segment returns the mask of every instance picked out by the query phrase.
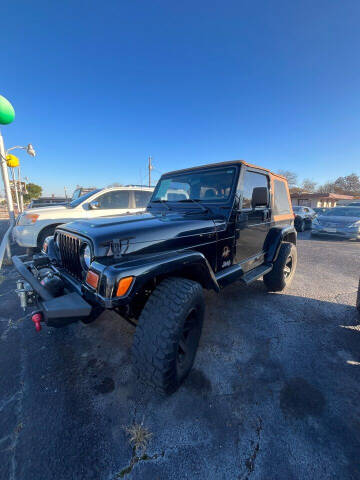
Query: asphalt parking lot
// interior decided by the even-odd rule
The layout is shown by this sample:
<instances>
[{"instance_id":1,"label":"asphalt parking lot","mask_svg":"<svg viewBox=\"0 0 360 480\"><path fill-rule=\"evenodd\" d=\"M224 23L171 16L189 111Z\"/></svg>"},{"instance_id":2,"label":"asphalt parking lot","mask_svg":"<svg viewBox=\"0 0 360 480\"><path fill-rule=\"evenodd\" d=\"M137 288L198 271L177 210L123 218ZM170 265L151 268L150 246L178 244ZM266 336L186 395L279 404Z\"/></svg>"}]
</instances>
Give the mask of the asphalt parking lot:
<instances>
[{"instance_id":1,"label":"asphalt parking lot","mask_svg":"<svg viewBox=\"0 0 360 480\"><path fill-rule=\"evenodd\" d=\"M194 369L182 388L172 396L164 398L137 384L132 375L130 357L133 327L112 313L105 313L92 325L75 324L60 330L44 329L38 334L29 320L25 322L14 291L17 275L11 267L6 267L0 278L0 478L12 480L51 480L180 479L354 479L360 478L360 318L355 308L357 284L360 273L360 243L332 240L312 240L308 231L298 236L298 268L292 287L280 294L267 293L260 280L247 289L237 282L218 294L206 293L207 312L201 342ZM124 427L142 423L152 435L142 459L135 458Z\"/></svg>"}]
</instances>

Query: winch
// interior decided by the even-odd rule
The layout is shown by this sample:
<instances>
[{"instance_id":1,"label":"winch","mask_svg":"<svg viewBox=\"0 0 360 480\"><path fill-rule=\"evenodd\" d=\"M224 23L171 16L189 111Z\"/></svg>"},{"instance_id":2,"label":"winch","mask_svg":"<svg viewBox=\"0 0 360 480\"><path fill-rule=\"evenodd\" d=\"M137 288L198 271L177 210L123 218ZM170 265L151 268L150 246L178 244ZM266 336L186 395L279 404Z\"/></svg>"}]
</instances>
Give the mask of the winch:
<instances>
[{"instance_id":1,"label":"winch","mask_svg":"<svg viewBox=\"0 0 360 480\"><path fill-rule=\"evenodd\" d=\"M25 281L19 280L18 280L16 286L17 284L17 287L15 291L19 297L20 303L21 308L25 311L28 305L33 305L35 301L35 293L29 283Z\"/></svg>"},{"instance_id":2,"label":"winch","mask_svg":"<svg viewBox=\"0 0 360 480\"><path fill-rule=\"evenodd\" d=\"M55 274L51 268L45 267L33 272L36 276L40 282L50 293L53 297L57 297L63 294L65 286L63 280L59 276ZM36 294L31 286L28 282L22 280L18 280L16 292L20 300L21 309L22 307L24 311L28 306L36 304Z\"/></svg>"}]
</instances>

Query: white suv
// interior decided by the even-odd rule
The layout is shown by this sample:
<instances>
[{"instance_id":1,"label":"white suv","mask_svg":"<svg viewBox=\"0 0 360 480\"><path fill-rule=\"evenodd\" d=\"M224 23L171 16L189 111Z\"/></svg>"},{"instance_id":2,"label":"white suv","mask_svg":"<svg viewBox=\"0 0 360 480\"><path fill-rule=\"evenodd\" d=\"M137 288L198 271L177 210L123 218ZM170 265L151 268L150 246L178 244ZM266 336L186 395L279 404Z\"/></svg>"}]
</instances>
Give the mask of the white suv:
<instances>
[{"instance_id":1,"label":"white suv","mask_svg":"<svg viewBox=\"0 0 360 480\"><path fill-rule=\"evenodd\" d=\"M79 219L90 219L98 217L131 214L144 210L148 203L152 194L153 188L128 186L130 187L117 187L94 190L66 205L36 208L26 211L17 218L16 225L13 230L13 238L19 246L30 248L41 248L46 237L53 235L56 227L62 224L70 222Z\"/></svg>"}]
</instances>

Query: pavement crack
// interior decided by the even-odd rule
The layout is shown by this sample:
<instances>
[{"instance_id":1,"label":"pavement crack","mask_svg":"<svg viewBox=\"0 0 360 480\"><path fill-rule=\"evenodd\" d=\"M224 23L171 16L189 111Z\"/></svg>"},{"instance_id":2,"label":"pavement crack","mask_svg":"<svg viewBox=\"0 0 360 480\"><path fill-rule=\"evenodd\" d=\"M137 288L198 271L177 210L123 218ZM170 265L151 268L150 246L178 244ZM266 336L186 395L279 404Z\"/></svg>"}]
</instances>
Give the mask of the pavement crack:
<instances>
[{"instance_id":1,"label":"pavement crack","mask_svg":"<svg viewBox=\"0 0 360 480\"><path fill-rule=\"evenodd\" d=\"M147 455L146 452L142 453L140 456L137 454L137 450L135 446L134 446L132 450L132 456L129 465L121 470L120 472L116 474L114 478L116 479L121 478L123 478L129 474L130 474L135 465L139 463L139 462L148 461L154 460L160 457L164 457L165 453L163 450L161 453L157 453L151 456Z\"/></svg>"},{"instance_id":2,"label":"pavement crack","mask_svg":"<svg viewBox=\"0 0 360 480\"><path fill-rule=\"evenodd\" d=\"M255 444L251 455L246 459L245 464L247 471L241 478L241 480L247 480L252 473L253 473L255 469L255 465L257 456L260 449L260 445L262 428L262 419L260 416L258 419L258 424L256 428L257 437L257 441Z\"/></svg>"},{"instance_id":3,"label":"pavement crack","mask_svg":"<svg viewBox=\"0 0 360 480\"><path fill-rule=\"evenodd\" d=\"M15 392L12 396L0 402L0 412L9 404L18 398L18 396L22 393L20 389L19 391Z\"/></svg>"},{"instance_id":4,"label":"pavement crack","mask_svg":"<svg viewBox=\"0 0 360 480\"><path fill-rule=\"evenodd\" d=\"M26 364L25 349L21 348L20 366L20 387L18 391L14 394L12 399L16 400L14 410L16 414L17 424L12 434L12 439L11 443L9 447L10 455L10 467L9 480L16 480L17 478L16 471L17 467L16 456L16 450L20 433L24 426L22 421L23 411L23 401L25 386L25 372ZM11 401L11 398L8 400Z\"/></svg>"}]
</instances>

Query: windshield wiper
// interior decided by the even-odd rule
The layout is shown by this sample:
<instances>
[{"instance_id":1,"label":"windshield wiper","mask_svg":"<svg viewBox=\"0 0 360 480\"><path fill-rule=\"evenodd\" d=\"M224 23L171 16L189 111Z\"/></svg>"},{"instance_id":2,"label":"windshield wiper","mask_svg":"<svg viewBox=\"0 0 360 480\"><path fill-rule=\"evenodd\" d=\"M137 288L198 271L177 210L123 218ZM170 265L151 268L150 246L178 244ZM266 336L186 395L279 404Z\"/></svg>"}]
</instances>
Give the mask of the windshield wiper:
<instances>
[{"instance_id":1,"label":"windshield wiper","mask_svg":"<svg viewBox=\"0 0 360 480\"><path fill-rule=\"evenodd\" d=\"M155 200L154 200L150 203L160 203L164 205L168 210L172 210L171 209L169 205L167 205L167 200L159 199Z\"/></svg>"},{"instance_id":2,"label":"windshield wiper","mask_svg":"<svg viewBox=\"0 0 360 480\"><path fill-rule=\"evenodd\" d=\"M210 209L201 204L199 199L195 199L190 198L181 200L177 201L180 203L192 202L199 206L204 212L208 212Z\"/></svg>"}]
</instances>

